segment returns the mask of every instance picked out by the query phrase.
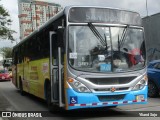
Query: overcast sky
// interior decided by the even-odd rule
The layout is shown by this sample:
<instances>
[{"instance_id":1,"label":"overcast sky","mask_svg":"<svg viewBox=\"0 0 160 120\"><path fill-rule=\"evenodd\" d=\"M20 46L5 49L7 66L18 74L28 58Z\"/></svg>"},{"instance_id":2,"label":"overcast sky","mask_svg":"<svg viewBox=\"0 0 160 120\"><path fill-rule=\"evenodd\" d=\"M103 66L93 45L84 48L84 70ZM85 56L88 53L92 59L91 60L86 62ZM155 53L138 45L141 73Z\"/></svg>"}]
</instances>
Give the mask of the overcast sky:
<instances>
[{"instance_id":1,"label":"overcast sky","mask_svg":"<svg viewBox=\"0 0 160 120\"><path fill-rule=\"evenodd\" d=\"M113 7L125 9L131 10L141 13L139 14L143 17L147 15L146 8L146 0L44 0L44 1L57 3L63 6L64 8L67 5L93 5L98 6ZM14 34L14 38L18 40L16 41L19 41L19 26L18 13L18 9L17 0L1 0L0 3L0 5L2 5L9 11L11 18L13 22L12 21L11 29L15 30L18 33ZM160 0L147 0L148 6L148 14L151 15L160 12ZM6 46L11 46L15 45L15 41L14 43L12 43L9 41L0 41L0 48Z\"/></svg>"}]
</instances>

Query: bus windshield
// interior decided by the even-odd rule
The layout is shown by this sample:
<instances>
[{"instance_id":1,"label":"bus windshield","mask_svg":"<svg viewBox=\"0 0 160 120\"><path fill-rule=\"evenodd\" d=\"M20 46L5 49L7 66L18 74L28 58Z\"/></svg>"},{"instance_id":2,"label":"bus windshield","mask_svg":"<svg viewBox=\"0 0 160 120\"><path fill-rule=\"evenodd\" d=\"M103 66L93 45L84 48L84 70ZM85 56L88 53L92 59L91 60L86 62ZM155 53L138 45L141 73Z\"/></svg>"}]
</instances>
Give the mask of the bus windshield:
<instances>
[{"instance_id":1,"label":"bus windshield","mask_svg":"<svg viewBox=\"0 0 160 120\"><path fill-rule=\"evenodd\" d=\"M139 70L143 68L145 64L146 55L145 51L144 38L143 30L141 28L131 27L130 26L124 27L116 27L102 26L98 26L91 24L87 24L89 25L80 26L76 25L72 26L73 25L69 26L69 63L74 69L82 71L93 72L124 72L128 71Z\"/></svg>"}]
</instances>

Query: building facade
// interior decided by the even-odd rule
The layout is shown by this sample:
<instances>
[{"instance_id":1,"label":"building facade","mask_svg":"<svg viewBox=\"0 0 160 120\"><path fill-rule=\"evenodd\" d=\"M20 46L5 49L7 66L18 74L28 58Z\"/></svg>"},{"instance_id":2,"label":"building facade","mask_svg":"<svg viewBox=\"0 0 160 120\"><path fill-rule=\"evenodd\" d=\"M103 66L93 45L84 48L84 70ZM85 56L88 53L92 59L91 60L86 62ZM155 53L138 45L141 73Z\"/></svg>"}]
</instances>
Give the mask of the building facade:
<instances>
[{"instance_id":1,"label":"building facade","mask_svg":"<svg viewBox=\"0 0 160 120\"><path fill-rule=\"evenodd\" d=\"M52 17L59 12L62 8L60 5L54 3L50 3L38 0L18 0L19 16L20 33L20 38L21 40L28 36L29 34L35 30L40 26L42 25Z\"/></svg>"}]
</instances>

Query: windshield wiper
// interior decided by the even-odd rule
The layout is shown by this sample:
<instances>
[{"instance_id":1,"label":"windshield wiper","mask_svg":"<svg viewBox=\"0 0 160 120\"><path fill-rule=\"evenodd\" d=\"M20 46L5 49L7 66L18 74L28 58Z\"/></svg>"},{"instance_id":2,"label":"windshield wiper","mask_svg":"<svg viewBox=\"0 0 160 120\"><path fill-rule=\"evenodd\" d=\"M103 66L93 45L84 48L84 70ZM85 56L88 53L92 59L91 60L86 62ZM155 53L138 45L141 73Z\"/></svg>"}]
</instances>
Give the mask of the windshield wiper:
<instances>
[{"instance_id":1,"label":"windshield wiper","mask_svg":"<svg viewBox=\"0 0 160 120\"><path fill-rule=\"evenodd\" d=\"M104 33L105 42L105 46L106 46L105 50L106 50L108 56L108 45L106 35Z\"/></svg>"},{"instance_id":2,"label":"windshield wiper","mask_svg":"<svg viewBox=\"0 0 160 120\"><path fill-rule=\"evenodd\" d=\"M118 51L120 54L120 44L119 33L118 36Z\"/></svg>"},{"instance_id":3,"label":"windshield wiper","mask_svg":"<svg viewBox=\"0 0 160 120\"><path fill-rule=\"evenodd\" d=\"M118 40L118 45L119 49L122 47L125 41L126 34L128 30L129 26L128 24L123 31L122 35L120 40ZM119 38L118 37L118 39L119 39Z\"/></svg>"},{"instance_id":4,"label":"windshield wiper","mask_svg":"<svg viewBox=\"0 0 160 120\"><path fill-rule=\"evenodd\" d=\"M91 30L94 34L100 41L103 46L105 46L106 44L105 40L104 39L95 27L92 23L88 23L88 25ZM107 47L108 46L106 46L106 47Z\"/></svg>"}]
</instances>

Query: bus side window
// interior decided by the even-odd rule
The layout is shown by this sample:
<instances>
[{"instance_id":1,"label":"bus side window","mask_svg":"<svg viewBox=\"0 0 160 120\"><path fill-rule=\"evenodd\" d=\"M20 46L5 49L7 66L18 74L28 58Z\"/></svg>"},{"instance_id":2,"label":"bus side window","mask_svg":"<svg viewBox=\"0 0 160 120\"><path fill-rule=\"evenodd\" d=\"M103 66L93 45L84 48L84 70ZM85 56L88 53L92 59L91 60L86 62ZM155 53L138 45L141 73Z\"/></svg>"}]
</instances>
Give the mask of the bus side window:
<instances>
[{"instance_id":1,"label":"bus side window","mask_svg":"<svg viewBox=\"0 0 160 120\"><path fill-rule=\"evenodd\" d=\"M58 47L57 43L58 45L57 40L57 34L53 34L52 37L52 52L54 59L57 59L58 51Z\"/></svg>"},{"instance_id":2,"label":"bus side window","mask_svg":"<svg viewBox=\"0 0 160 120\"><path fill-rule=\"evenodd\" d=\"M22 63L23 59L23 46L20 46L18 49L18 63Z\"/></svg>"},{"instance_id":3,"label":"bus side window","mask_svg":"<svg viewBox=\"0 0 160 120\"><path fill-rule=\"evenodd\" d=\"M13 63L15 66L18 62L18 53L16 48L13 52Z\"/></svg>"},{"instance_id":4,"label":"bus side window","mask_svg":"<svg viewBox=\"0 0 160 120\"><path fill-rule=\"evenodd\" d=\"M30 49L29 42L25 42L24 47L24 61L30 60Z\"/></svg>"},{"instance_id":5,"label":"bus side window","mask_svg":"<svg viewBox=\"0 0 160 120\"><path fill-rule=\"evenodd\" d=\"M37 54L38 56L37 51L37 46L36 48L37 44L36 37L35 35L32 39L28 40L28 43L26 43L26 47L25 45L27 51L25 51L25 57L29 58L31 61L34 60L38 59L37 58Z\"/></svg>"},{"instance_id":6,"label":"bus side window","mask_svg":"<svg viewBox=\"0 0 160 120\"><path fill-rule=\"evenodd\" d=\"M63 50L64 46L64 30L65 29L61 28L59 30L58 28L57 35L58 47L61 47Z\"/></svg>"},{"instance_id":7,"label":"bus side window","mask_svg":"<svg viewBox=\"0 0 160 120\"><path fill-rule=\"evenodd\" d=\"M39 59L43 58L44 54L43 56L43 45L42 41L43 33L39 33L39 34L36 39L37 46L36 50L37 48L37 59Z\"/></svg>"},{"instance_id":8,"label":"bus side window","mask_svg":"<svg viewBox=\"0 0 160 120\"><path fill-rule=\"evenodd\" d=\"M36 36L35 36L31 39L31 43L32 43L30 47L31 47L31 51L30 55L31 53L31 58L32 60L36 60L37 54L36 55L37 49L36 50L37 46L36 48L37 45Z\"/></svg>"},{"instance_id":9,"label":"bus side window","mask_svg":"<svg viewBox=\"0 0 160 120\"><path fill-rule=\"evenodd\" d=\"M42 47L43 51L43 54L44 58L50 57L49 56L49 50L50 46L49 41L49 29L47 29L43 31L43 35L42 42L43 40L42 44L43 42L43 49Z\"/></svg>"}]
</instances>

